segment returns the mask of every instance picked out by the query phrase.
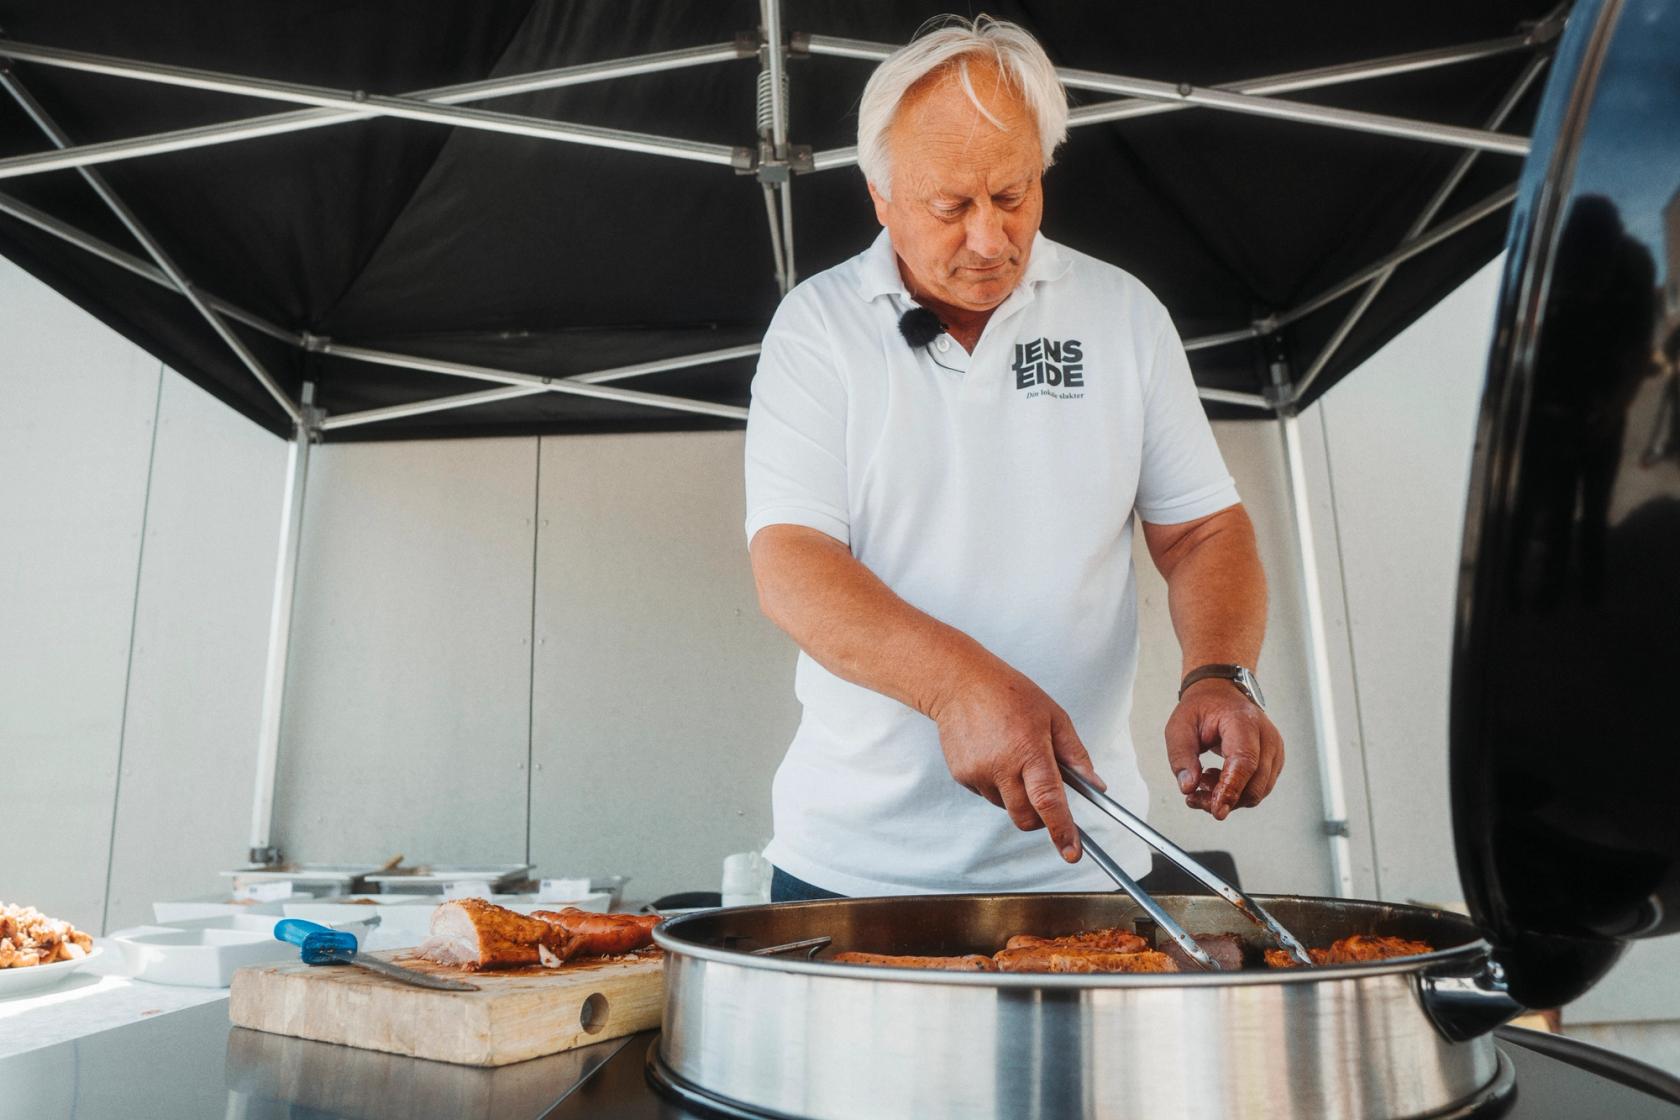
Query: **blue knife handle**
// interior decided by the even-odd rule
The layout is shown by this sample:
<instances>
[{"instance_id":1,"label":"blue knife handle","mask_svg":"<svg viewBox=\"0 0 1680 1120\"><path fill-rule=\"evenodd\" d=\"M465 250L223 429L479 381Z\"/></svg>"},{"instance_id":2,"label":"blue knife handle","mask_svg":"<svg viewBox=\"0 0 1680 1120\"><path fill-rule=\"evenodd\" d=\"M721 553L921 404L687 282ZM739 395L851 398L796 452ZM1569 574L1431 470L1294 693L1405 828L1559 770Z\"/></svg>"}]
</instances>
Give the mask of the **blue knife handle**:
<instances>
[{"instance_id":1,"label":"blue knife handle","mask_svg":"<svg viewBox=\"0 0 1680 1120\"><path fill-rule=\"evenodd\" d=\"M320 924L301 919L283 919L275 924L274 933L276 939L300 946L302 960L307 964L321 964L347 960L356 953L358 946L357 938L349 932L334 930Z\"/></svg>"}]
</instances>

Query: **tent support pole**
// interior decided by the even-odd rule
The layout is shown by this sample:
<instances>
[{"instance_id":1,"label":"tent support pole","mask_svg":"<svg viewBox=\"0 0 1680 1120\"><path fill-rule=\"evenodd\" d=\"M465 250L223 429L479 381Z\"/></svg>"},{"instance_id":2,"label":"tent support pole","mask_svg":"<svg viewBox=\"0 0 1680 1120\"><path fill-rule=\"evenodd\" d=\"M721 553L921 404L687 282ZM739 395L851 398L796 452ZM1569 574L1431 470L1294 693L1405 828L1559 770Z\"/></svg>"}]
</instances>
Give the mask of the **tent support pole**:
<instances>
[{"instance_id":1,"label":"tent support pole","mask_svg":"<svg viewBox=\"0 0 1680 1120\"><path fill-rule=\"evenodd\" d=\"M0 178L202 147L369 119L376 114L363 111L312 108L105 142L80 145L59 151L0 159ZM430 103L450 105L706 64L750 56L751 50L732 42L582 64L412 92L401 96Z\"/></svg>"},{"instance_id":2,"label":"tent support pole","mask_svg":"<svg viewBox=\"0 0 1680 1120\"><path fill-rule=\"evenodd\" d=\"M1355 306L1351 308L1294 387L1295 399L1300 399L1325 368L1356 325L1374 302L1398 267L1397 262L1385 267L1372 278ZM1442 183L1404 235L1403 244L1412 241L1424 233L1473 165L1479 153L1469 151L1462 153ZM1498 129L1549 62L1549 55L1535 55L1488 119L1487 128Z\"/></svg>"},{"instance_id":3,"label":"tent support pole","mask_svg":"<svg viewBox=\"0 0 1680 1120\"><path fill-rule=\"evenodd\" d=\"M1329 846L1332 887L1338 897L1354 896L1345 781L1340 754L1340 742L1335 711L1326 632L1298 417L1291 406L1278 411L1283 443L1293 524L1295 529L1308 656L1309 682L1323 802L1324 830Z\"/></svg>"},{"instance_id":4,"label":"tent support pole","mask_svg":"<svg viewBox=\"0 0 1680 1120\"><path fill-rule=\"evenodd\" d=\"M295 425L303 415L246 345L205 301L158 243L141 224L132 212L106 183L98 172L89 168L77 168L78 173L144 248L158 267L279 405ZM70 146L68 138L12 73L0 70L0 83L58 149Z\"/></svg>"},{"instance_id":5,"label":"tent support pole","mask_svg":"<svg viewBox=\"0 0 1680 1120\"><path fill-rule=\"evenodd\" d=\"M751 152L724 145L430 102L407 98L314 86L134 60L0 39L0 55L33 63L183 87L239 94L348 111L363 115L386 116L684 159L731 167L750 167Z\"/></svg>"},{"instance_id":6,"label":"tent support pole","mask_svg":"<svg viewBox=\"0 0 1680 1120\"><path fill-rule=\"evenodd\" d=\"M306 381L303 388L304 417L297 422L289 448L270 618L261 713L259 727L250 832L249 863L263 867L281 862L280 848L273 844L272 821L279 741L305 493L311 446L315 438L320 415L313 408L314 384Z\"/></svg>"}]
</instances>

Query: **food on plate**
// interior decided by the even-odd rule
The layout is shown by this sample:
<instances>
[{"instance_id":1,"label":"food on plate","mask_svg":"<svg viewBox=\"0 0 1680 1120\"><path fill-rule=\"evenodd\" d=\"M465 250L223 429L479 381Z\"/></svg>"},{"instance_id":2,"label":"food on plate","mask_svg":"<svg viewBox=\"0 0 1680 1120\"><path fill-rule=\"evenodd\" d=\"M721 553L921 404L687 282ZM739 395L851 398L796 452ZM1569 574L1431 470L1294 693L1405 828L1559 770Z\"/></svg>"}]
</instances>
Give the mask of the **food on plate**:
<instances>
[{"instance_id":1,"label":"food on plate","mask_svg":"<svg viewBox=\"0 0 1680 1120\"><path fill-rule=\"evenodd\" d=\"M1010 950L1024 948L1046 946L1065 948L1083 948L1108 950L1123 953L1134 953L1151 948L1146 940L1134 932L1115 927L1083 931L1051 937L1043 937L1031 934L1018 934L1008 939L1005 948Z\"/></svg>"},{"instance_id":2,"label":"food on plate","mask_svg":"<svg viewBox=\"0 0 1680 1120\"><path fill-rule=\"evenodd\" d=\"M997 966L991 958L977 954L957 956L929 956L895 955L848 951L835 954L830 960L841 963L892 967L955 971L997 971Z\"/></svg>"},{"instance_id":3,"label":"food on plate","mask_svg":"<svg viewBox=\"0 0 1680 1120\"><path fill-rule=\"evenodd\" d=\"M660 917L622 914L595 914L569 908L559 911L536 911L530 917L475 897L444 902L432 912L428 938L418 947L417 957L473 971L539 965L554 967L577 958L622 955L652 944L652 929Z\"/></svg>"},{"instance_id":4,"label":"food on plate","mask_svg":"<svg viewBox=\"0 0 1680 1120\"><path fill-rule=\"evenodd\" d=\"M999 951L994 957L998 970L1004 972L1085 973L1168 973L1180 971L1179 964L1162 952L1145 950L1130 952L1072 947L1031 946Z\"/></svg>"},{"instance_id":5,"label":"food on plate","mask_svg":"<svg viewBox=\"0 0 1680 1120\"><path fill-rule=\"evenodd\" d=\"M1308 948L1315 965L1334 965L1372 962L1433 952L1433 947L1426 942L1390 936L1355 935L1337 940L1327 948ZM1300 963L1284 949L1267 949L1264 954L1266 967L1277 969L1300 967Z\"/></svg>"},{"instance_id":6,"label":"food on plate","mask_svg":"<svg viewBox=\"0 0 1680 1120\"><path fill-rule=\"evenodd\" d=\"M571 906L558 911L537 910L531 916L565 929L571 938L564 960L579 956L614 956L645 948L653 943L652 932L662 919L657 915L607 914L588 912Z\"/></svg>"},{"instance_id":7,"label":"food on plate","mask_svg":"<svg viewBox=\"0 0 1680 1120\"><path fill-rule=\"evenodd\" d=\"M92 950L92 936L73 927L69 922L48 917L34 908L0 902L0 969L43 965L86 957Z\"/></svg>"}]
</instances>

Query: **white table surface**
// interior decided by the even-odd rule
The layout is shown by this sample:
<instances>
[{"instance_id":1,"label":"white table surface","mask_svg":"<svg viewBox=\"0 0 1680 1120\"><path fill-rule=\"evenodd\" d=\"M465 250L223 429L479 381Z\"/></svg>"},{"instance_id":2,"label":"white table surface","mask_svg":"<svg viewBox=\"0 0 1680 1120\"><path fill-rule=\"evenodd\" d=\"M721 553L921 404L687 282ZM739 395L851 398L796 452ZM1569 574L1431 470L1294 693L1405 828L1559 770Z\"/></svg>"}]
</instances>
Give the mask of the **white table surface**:
<instances>
[{"instance_id":1,"label":"white table surface","mask_svg":"<svg viewBox=\"0 0 1680 1120\"><path fill-rule=\"evenodd\" d=\"M36 1049L173 1011L228 998L227 988L204 988L163 985L129 979L120 947L112 942L97 938L95 944L104 948L100 957L53 986L0 999L0 1057Z\"/></svg>"}]
</instances>

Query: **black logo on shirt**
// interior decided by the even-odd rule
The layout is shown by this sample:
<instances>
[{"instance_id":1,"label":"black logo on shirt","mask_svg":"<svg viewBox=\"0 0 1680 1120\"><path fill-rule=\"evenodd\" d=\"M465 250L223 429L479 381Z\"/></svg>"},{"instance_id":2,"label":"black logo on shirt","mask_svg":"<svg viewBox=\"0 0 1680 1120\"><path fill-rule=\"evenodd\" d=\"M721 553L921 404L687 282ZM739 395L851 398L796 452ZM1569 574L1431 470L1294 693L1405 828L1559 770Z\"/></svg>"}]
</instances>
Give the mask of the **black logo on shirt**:
<instances>
[{"instance_id":1,"label":"black logo on shirt","mask_svg":"<svg viewBox=\"0 0 1680 1120\"><path fill-rule=\"evenodd\" d=\"M1014 348L1014 360L1012 365L1018 390L1028 390L1038 386L1057 388L1082 388L1084 384L1084 368L1081 340L1071 339L1060 341L1041 338L1027 343L1017 343Z\"/></svg>"}]
</instances>

